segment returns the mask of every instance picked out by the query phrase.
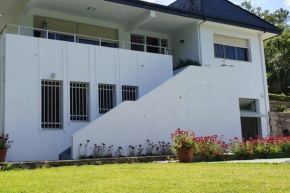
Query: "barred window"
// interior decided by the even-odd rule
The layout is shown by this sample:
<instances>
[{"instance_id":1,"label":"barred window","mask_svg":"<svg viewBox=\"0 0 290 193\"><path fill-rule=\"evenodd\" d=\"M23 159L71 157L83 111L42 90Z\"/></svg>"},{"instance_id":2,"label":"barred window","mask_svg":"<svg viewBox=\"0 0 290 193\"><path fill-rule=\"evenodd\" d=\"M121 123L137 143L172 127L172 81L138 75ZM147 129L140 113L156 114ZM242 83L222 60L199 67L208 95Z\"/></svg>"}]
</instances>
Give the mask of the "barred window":
<instances>
[{"instance_id":1,"label":"barred window","mask_svg":"<svg viewBox=\"0 0 290 193\"><path fill-rule=\"evenodd\" d=\"M42 114L41 119L41 125L43 129L62 129L62 81L42 80L41 99L42 99L41 103L41 110Z\"/></svg>"},{"instance_id":2,"label":"barred window","mask_svg":"<svg viewBox=\"0 0 290 193\"><path fill-rule=\"evenodd\" d=\"M136 35L132 34L131 37L131 50L140 51L144 51L144 48L145 40L144 36L138 35Z\"/></svg>"},{"instance_id":3,"label":"barred window","mask_svg":"<svg viewBox=\"0 0 290 193\"><path fill-rule=\"evenodd\" d=\"M70 120L73 121L89 121L89 83L71 82L70 85Z\"/></svg>"},{"instance_id":4,"label":"barred window","mask_svg":"<svg viewBox=\"0 0 290 193\"><path fill-rule=\"evenodd\" d=\"M125 101L136 101L138 98L138 87L136 86L122 86L122 99L123 103Z\"/></svg>"},{"instance_id":5,"label":"barred window","mask_svg":"<svg viewBox=\"0 0 290 193\"><path fill-rule=\"evenodd\" d=\"M116 87L115 85L103 84L99 84L98 90L99 98L99 112L100 114L104 114L111 110L112 109L116 106Z\"/></svg>"}]
</instances>

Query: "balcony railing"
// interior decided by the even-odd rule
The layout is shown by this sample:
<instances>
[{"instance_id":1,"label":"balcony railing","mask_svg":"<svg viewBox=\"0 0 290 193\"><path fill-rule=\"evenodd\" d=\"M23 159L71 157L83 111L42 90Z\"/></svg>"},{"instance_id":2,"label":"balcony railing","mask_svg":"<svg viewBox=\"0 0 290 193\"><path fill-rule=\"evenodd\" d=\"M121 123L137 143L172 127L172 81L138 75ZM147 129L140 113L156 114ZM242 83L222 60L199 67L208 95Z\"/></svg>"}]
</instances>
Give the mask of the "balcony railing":
<instances>
[{"instance_id":1,"label":"balcony railing","mask_svg":"<svg viewBox=\"0 0 290 193\"><path fill-rule=\"evenodd\" d=\"M0 37L6 35L6 33L11 34L16 34L26 36L41 38L55 40L72 42L92 45L106 47L116 48L130 50L145 52L155 53L167 55L171 55L171 48L166 47L135 43L117 40L103 38L79 34L75 34L57 31L28 27L8 24L0 31Z\"/></svg>"}]
</instances>

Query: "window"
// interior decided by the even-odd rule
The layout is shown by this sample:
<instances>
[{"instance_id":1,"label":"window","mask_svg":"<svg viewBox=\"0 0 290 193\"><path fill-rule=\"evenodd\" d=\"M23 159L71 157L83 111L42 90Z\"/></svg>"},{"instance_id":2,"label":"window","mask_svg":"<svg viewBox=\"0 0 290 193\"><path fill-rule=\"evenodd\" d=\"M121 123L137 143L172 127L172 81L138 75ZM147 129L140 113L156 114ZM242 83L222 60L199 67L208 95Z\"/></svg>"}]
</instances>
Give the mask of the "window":
<instances>
[{"instance_id":1,"label":"window","mask_svg":"<svg viewBox=\"0 0 290 193\"><path fill-rule=\"evenodd\" d=\"M70 84L70 120L73 121L89 121L89 85L88 83L72 82Z\"/></svg>"},{"instance_id":2,"label":"window","mask_svg":"<svg viewBox=\"0 0 290 193\"><path fill-rule=\"evenodd\" d=\"M132 34L131 37L131 50L139 51L143 51L144 53L144 48L145 40L144 36L136 35Z\"/></svg>"},{"instance_id":3,"label":"window","mask_svg":"<svg viewBox=\"0 0 290 193\"><path fill-rule=\"evenodd\" d=\"M138 87L136 86L122 86L122 99L123 103L125 101L136 101L138 98Z\"/></svg>"},{"instance_id":4,"label":"window","mask_svg":"<svg viewBox=\"0 0 290 193\"><path fill-rule=\"evenodd\" d=\"M246 48L242 48L231 46L216 44L214 44L214 49L215 57L219 58L223 58L227 59L243 61L249 61L248 53L248 49Z\"/></svg>"},{"instance_id":5,"label":"window","mask_svg":"<svg viewBox=\"0 0 290 193\"><path fill-rule=\"evenodd\" d=\"M214 34L214 47L215 57L219 58L223 58L227 59L243 61L249 61L249 54L248 52L249 40L245 39L238 38L226 36L218 35Z\"/></svg>"},{"instance_id":6,"label":"window","mask_svg":"<svg viewBox=\"0 0 290 193\"><path fill-rule=\"evenodd\" d=\"M236 60L236 48L232 46L224 46L225 54L225 58L228 59Z\"/></svg>"},{"instance_id":7,"label":"window","mask_svg":"<svg viewBox=\"0 0 290 193\"><path fill-rule=\"evenodd\" d=\"M104 114L111 110L112 109L116 106L116 87L115 85L103 84L99 84L98 90L99 98L99 112L100 114Z\"/></svg>"},{"instance_id":8,"label":"window","mask_svg":"<svg viewBox=\"0 0 290 193\"><path fill-rule=\"evenodd\" d=\"M164 54L168 54L167 51L168 53L168 49L165 48L168 48L168 40L166 39L161 39L161 45L162 49L161 47L161 53Z\"/></svg>"},{"instance_id":9,"label":"window","mask_svg":"<svg viewBox=\"0 0 290 193\"><path fill-rule=\"evenodd\" d=\"M41 99L41 114L42 112L41 119L41 125L43 129L62 129L62 82L60 81L42 80Z\"/></svg>"},{"instance_id":10,"label":"window","mask_svg":"<svg viewBox=\"0 0 290 193\"><path fill-rule=\"evenodd\" d=\"M237 60L244 61L249 61L248 58L248 49L244 48L237 48Z\"/></svg>"},{"instance_id":11,"label":"window","mask_svg":"<svg viewBox=\"0 0 290 193\"><path fill-rule=\"evenodd\" d=\"M224 58L224 54L223 45L215 44L214 45L215 57L220 58Z\"/></svg>"}]
</instances>

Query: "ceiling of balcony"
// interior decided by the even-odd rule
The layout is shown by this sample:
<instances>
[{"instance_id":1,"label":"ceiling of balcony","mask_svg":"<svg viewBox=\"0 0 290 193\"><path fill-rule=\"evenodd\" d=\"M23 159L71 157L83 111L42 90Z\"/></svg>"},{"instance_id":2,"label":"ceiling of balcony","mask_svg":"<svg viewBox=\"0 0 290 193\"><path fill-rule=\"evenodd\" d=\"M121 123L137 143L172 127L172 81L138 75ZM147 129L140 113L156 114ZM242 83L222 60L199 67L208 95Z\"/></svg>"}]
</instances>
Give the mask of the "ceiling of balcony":
<instances>
[{"instance_id":1,"label":"ceiling of balcony","mask_svg":"<svg viewBox=\"0 0 290 193\"><path fill-rule=\"evenodd\" d=\"M148 10L144 9L117 4L100 0L38 0L33 8L42 9L57 12L74 15L87 18L100 20L108 22L115 23L125 26L129 25L137 19L148 12ZM144 24L140 29L170 34L171 33L179 30L196 21L193 19L157 12L156 17L145 24ZM94 11L87 11L88 7L92 7L97 9Z\"/></svg>"}]
</instances>

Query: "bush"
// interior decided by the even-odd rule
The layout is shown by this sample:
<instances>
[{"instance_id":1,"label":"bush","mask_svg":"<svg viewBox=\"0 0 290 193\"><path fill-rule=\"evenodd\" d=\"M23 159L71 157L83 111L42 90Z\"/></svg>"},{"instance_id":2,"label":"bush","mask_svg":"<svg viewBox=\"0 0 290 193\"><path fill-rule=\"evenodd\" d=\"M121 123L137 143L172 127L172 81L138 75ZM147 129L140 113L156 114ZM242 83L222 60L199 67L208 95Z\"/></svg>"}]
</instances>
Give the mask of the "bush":
<instances>
[{"instance_id":1,"label":"bush","mask_svg":"<svg viewBox=\"0 0 290 193\"><path fill-rule=\"evenodd\" d=\"M218 159L222 159L224 154L225 153L226 153L228 149L228 145L223 141L222 142L222 137L218 138L217 134L213 136L200 137L196 137L195 139L196 145L195 154L198 155L206 157L208 160L212 160L216 158Z\"/></svg>"},{"instance_id":2,"label":"bush","mask_svg":"<svg viewBox=\"0 0 290 193\"><path fill-rule=\"evenodd\" d=\"M277 105L277 112L282 112L286 111L286 106L284 105Z\"/></svg>"},{"instance_id":3,"label":"bush","mask_svg":"<svg viewBox=\"0 0 290 193\"><path fill-rule=\"evenodd\" d=\"M241 143L237 137L236 137L232 140L230 140L230 145L229 143L230 150L232 153L238 156L239 156L240 159L247 159L252 157L254 153L254 146L253 142L243 140Z\"/></svg>"},{"instance_id":4,"label":"bush","mask_svg":"<svg viewBox=\"0 0 290 193\"><path fill-rule=\"evenodd\" d=\"M178 129L173 133L171 134L171 138L173 142L173 148L175 151L181 148L187 150L191 149L192 148L196 148L195 138L195 134L190 130L188 131L184 131L180 129Z\"/></svg>"},{"instance_id":5,"label":"bush","mask_svg":"<svg viewBox=\"0 0 290 193\"><path fill-rule=\"evenodd\" d=\"M178 63L177 63L175 68L173 69L175 70L188 66L201 66L201 64L199 62L191 60L192 59L188 59L184 60L180 59Z\"/></svg>"}]
</instances>

